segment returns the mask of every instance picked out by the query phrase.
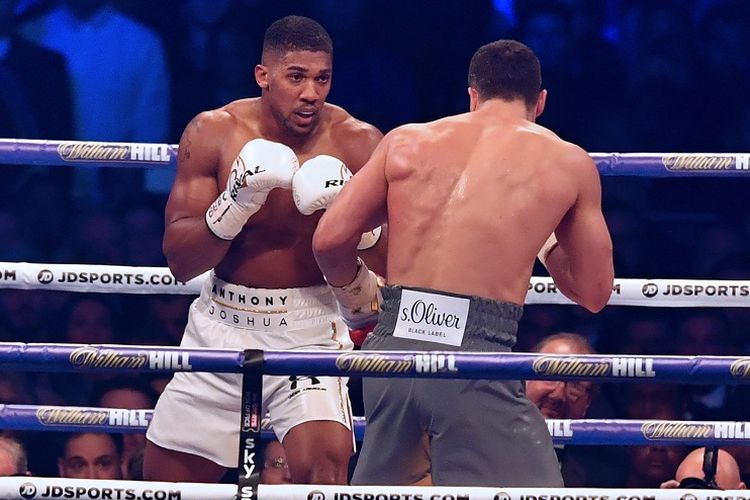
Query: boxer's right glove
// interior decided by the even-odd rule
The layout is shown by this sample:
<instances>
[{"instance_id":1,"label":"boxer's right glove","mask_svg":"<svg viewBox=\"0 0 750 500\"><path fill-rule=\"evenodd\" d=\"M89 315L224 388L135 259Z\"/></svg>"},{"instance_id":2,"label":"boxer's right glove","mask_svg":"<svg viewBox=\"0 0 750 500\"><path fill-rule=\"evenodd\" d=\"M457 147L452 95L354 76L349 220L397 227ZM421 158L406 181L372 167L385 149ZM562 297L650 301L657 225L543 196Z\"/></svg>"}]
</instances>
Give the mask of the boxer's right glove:
<instances>
[{"instance_id":1,"label":"boxer's right glove","mask_svg":"<svg viewBox=\"0 0 750 500\"><path fill-rule=\"evenodd\" d=\"M344 321L351 330L359 330L374 326L377 322L380 304L382 300L377 275L368 269L362 260L358 258L358 269L354 279L350 284L339 287L335 286L330 287L338 303L340 313Z\"/></svg>"},{"instance_id":2,"label":"boxer's right glove","mask_svg":"<svg viewBox=\"0 0 750 500\"><path fill-rule=\"evenodd\" d=\"M227 182L226 188L210 206L204 216L209 229L218 237L224 240L233 240L242 229L250 217L259 210L265 202L270 191L275 188L291 189L293 176L298 167L298 160L292 149L285 145L261 139L254 139L245 145L233 163Z\"/></svg>"},{"instance_id":3,"label":"boxer's right glove","mask_svg":"<svg viewBox=\"0 0 750 500\"><path fill-rule=\"evenodd\" d=\"M546 262L549 255L557 246L558 242L554 232L548 237L548 238L543 245L537 256L537 257L546 268L547 266Z\"/></svg>"}]
</instances>

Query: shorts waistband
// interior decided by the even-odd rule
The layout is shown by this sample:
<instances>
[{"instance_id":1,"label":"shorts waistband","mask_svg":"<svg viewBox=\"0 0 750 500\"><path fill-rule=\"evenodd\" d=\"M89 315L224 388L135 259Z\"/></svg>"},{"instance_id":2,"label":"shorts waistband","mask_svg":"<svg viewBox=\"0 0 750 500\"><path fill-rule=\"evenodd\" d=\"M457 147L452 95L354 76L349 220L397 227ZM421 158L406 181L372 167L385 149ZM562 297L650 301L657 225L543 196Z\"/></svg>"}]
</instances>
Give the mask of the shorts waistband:
<instances>
[{"instance_id":1,"label":"shorts waistband","mask_svg":"<svg viewBox=\"0 0 750 500\"><path fill-rule=\"evenodd\" d=\"M401 310L401 300L403 291L408 290L418 292L428 296L464 299L468 300L468 311L465 325L464 342L474 339L479 339L493 342L499 344L502 350L509 349L515 344L519 321L524 313L522 305L474 296L469 296L425 288L407 287L389 285L381 289L383 300L379 317L378 327L374 333L385 335L392 335L400 315L403 319L406 313Z\"/></svg>"},{"instance_id":2,"label":"shorts waistband","mask_svg":"<svg viewBox=\"0 0 750 500\"><path fill-rule=\"evenodd\" d=\"M335 299L326 285L296 288L271 289L253 288L227 282L217 277L212 271L204 283L197 305L199 310L216 320L238 328L254 330L287 330L312 326L337 319L338 315Z\"/></svg>"}]
</instances>

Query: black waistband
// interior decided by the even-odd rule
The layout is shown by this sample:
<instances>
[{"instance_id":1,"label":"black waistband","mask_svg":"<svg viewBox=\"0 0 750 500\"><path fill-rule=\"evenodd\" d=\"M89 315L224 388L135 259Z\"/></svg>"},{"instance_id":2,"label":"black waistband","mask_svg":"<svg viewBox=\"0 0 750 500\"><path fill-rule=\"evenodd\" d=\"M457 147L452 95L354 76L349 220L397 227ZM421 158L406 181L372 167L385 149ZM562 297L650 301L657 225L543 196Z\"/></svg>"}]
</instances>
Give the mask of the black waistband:
<instances>
[{"instance_id":1,"label":"black waistband","mask_svg":"<svg viewBox=\"0 0 750 500\"><path fill-rule=\"evenodd\" d=\"M432 294L452 297L465 298L469 300L469 308L465 332L466 339L475 338L496 342L509 349L515 344L519 321L523 313L523 306L521 305L473 296L469 296L424 288L394 286L390 285L381 289L383 300L378 323L380 328L373 333L389 335L393 333L397 320L402 290L407 289Z\"/></svg>"}]
</instances>

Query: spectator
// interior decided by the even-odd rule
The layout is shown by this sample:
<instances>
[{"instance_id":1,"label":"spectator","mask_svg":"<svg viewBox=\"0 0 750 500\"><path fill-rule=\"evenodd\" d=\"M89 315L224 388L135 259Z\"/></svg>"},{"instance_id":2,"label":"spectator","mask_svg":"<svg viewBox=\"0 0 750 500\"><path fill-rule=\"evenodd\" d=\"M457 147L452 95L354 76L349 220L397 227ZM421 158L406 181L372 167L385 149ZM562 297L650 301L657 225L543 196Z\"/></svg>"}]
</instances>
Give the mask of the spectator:
<instances>
[{"instance_id":1,"label":"spectator","mask_svg":"<svg viewBox=\"0 0 750 500\"><path fill-rule=\"evenodd\" d=\"M121 13L107 0L58 0L48 12L31 21L22 28L26 37L50 49L62 53L70 70L74 93L74 137L81 140L163 142L167 140L170 105L169 78L162 42L158 36L147 27ZM129 193L142 189L142 169L77 169L77 194L85 200L100 203L116 203Z\"/></svg>"},{"instance_id":2,"label":"spectator","mask_svg":"<svg viewBox=\"0 0 750 500\"><path fill-rule=\"evenodd\" d=\"M20 441L9 436L0 436L0 477L13 476L30 476L26 455L26 451Z\"/></svg>"},{"instance_id":3,"label":"spectator","mask_svg":"<svg viewBox=\"0 0 750 500\"><path fill-rule=\"evenodd\" d=\"M263 32L267 20L263 13L267 9L256 9L252 16L248 10L237 9L237 0L187 0L178 2L175 14L179 22L163 28L170 34L166 38L170 72L180 77L172 79L172 93L175 103L170 136L177 140L185 125L200 111L216 108L228 102L220 100L218 88L228 84L224 79L228 75L216 70L224 64L216 56L234 56L246 51L245 59L233 59L234 71L230 79L233 83L241 79L246 83L242 94L233 96L230 100L248 96L246 92L254 86L252 61L260 61L260 47L254 35ZM238 33L234 27L242 24L245 32L251 39L233 38ZM242 40L234 46L226 44L226 33L236 42ZM229 30L224 29L229 24Z\"/></svg>"},{"instance_id":4,"label":"spectator","mask_svg":"<svg viewBox=\"0 0 750 500\"><path fill-rule=\"evenodd\" d=\"M61 453L58 457L58 472L60 477L84 479L122 479L121 461L122 453L122 443L121 436L117 434L95 433L71 433L64 436Z\"/></svg>"},{"instance_id":5,"label":"spectator","mask_svg":"<svg viewBox=\"0 0 750 500\"><path fill-rule=\"evenodd\" d=\"M630 79L626 100L632 104L628 109L634 142L641 150L678 151L693 151L696 143L702 138L692 123L698 111L694 83L697 79L695 72L695 56L693 26L687 2L668 0L651 1L631 0L623 3L623 53Z\"/></svg>"},{"instance_id":6,"label":"spectator","mask_svg":"<svg viewBox=\"0 0 750 500\"><path fill-rule=\"evenodd\" d=\"M0 4L0 137L39 139L69 139L72 134L72 109L69 80L64 58L59 54L23 39L16 32L20 19L18 12L19 6L22 2L18 0L3 0ZM39 78L39 68L44 68L45 78Z\"/></svg>"},{"instance_id":7,"label":"spectator","mask_svg":"<svg viewBox=\"0 0 750 500\"><path fill-rule=\"evenodd\" d=\"M27 385L26 377L23 374L14 372L0 372L0 404L32 404L33 398L30 389Z\"/></svg>"},{"instance_id":8,"label":"spectator","mask_svg":"<svg viewBox=\"0 0 750 500\"><path fill-rule=\"evenodd\" d=\"M699 86L701 113L701 120L716 125L703 130L707 144L699 146L711 151L742 151L748 142L740 142L737 132L741 127L743 110L747 109L747 105L729 106L724 105L726 97L743 92L745 83L750 77L750 64L746 56L750 49L750 32L747 28L750 23L750 13L744 0L723 0L711 2L712 4L698 20L697 28L701 36L698 52L699 57L698 66L702 75L710 75L710 79L700 79L695 83L703 83Z\"/></svg>"},{"instance_id":9,"label":"spectator","mask_svg":"<svg viewBox=\"0 0 750 500\"><path fill-rule=\"evenodd\" d=\"M123 242L123 233L118 220L112 211L99 209L95 210L85 210L78 214L74 221L73 226L70 230L70 240L69 245L73 255L74 262L89 264L120 265L125 265L125 246Z\"/></svg>"},{"instance_id":10,"label":"spectator","mask_svg":"<svg viewBox=\"0 0 750 500\"><path fill-rule=\"evenodd\" d=\"M143 463L144 449L141 448L126 458L123 464L123 479L143 481Z\"/></svg>"},{"instance_id":11,"label":"spectator","mask_svg":"<svg viewBox=\"0 0 750 500\"><path fill-rule=\"evenodd\" d=\"M27 261L32 260L33 253L30 238L31 229L22 216L15 208L6 207L0 208L0 241L4 242L0 247L0 260L5 262L10 261ZM13 198L9 195L0 195L5 200L9 201ZM9 205L19 206L15 203L11 202Z\"/></svg>"},{"instance_id":12,"label":"spectator","mask_svg":"<svg viewBox=\"0 0 750 500\"><path fill-rule=\"evenodd\" d=\"M66 320L63 325L65 329L63 342L79 344L110 344L117 343L117 338L115 330L115 316L113 308L106 295L86 294L78 294L68 305L67 311L63 313Z\"/></svg>"},{"instance_id":13,"label":"spectator","mask_svg":"<svg viewBox=\"0 0 750 500\"><path fill-rule=\"evenodd\" d=\"M11 437L0 435L0 477L30 475L28 469L26 452L22 444L17 440Z\"/></svg>"},{"instance_id":14,"label":"spectator","mask_svg":"<svg viewBox=\"0 0 750 500\"><path fill-rule=\"evenodd\" d=\"M674 476L680 461L687 455L687 447L676 444L674 445L660 445L632 446L627 448L630 459L628 471L628 477L624 487L631 488L659 488L661 484ZM672 407L663 407L648 418L659 420L676 420L680 418L680 414Z\"/></svg>"},{"instance_id":15,"label":"spectator","mask_svg":"<svg viewBox=\"0 0 750 500\"><path fill-rule=\"evenodd\" d=\"M707 449L702 447L691 451L680 464L673 479L667 481L661 484L661 488L692 488L707 487L711 489L734 490L746 490L746 485L741 479L738 463L730 453L722 449ZM706 469L711 467L710 460L715 460L715 471ZM706 455L712 451L715 455ZM705 463L708 458L709 463Z\"/></svg>"},{"instance_id":16,"label":"spectator","mask_svg":"<svg viewBox=\"0 0 750 500\"><path fill-rule=\"evenodd\" d=\"M585 381L528 380L525 385L528 398L538 407L545 418L568 418L579 419L584 417L590 405L594 395L594 387L592 382ZM544 338L531 352L555 354L594 354L593 348L584 337L573 333L558 333Z\"/></svg>"},{"instance_id":17,"label":"spectator","mask_svg":"<svg viewBox=\"0 0 750 500\"><path fill-rule=\"evenodd\" d=\"M57 322L59 326L58 341L75 344L117 344L119 339L116 328L117 323L114 307L110 301L110 297L102 294L79 294L72 295L70 300L65 304ZM94 385L100 381L113 378L112 372L103 372L90 374L75 373L51 374L44 373L39 375L39 385L45 386L55 391L48 396L57 396L57 399L41 401L45 404L65 404L82 405L88 403L90 394Z\"/></svg>"},{"instance_id":18,"label":"spectator","mask_svg":"<svg viewBox=\"0 0 750 500\"><path fill-rule=\"evenodd\" d=\"M620 400L623 405L623 412L626 419L654 419L663 414L673 414L680 418L689 418L687 411L688 396L683 386L664 383L631 383L624 384L619 388Z\"/></svg>"},{"instance_id":19,"label":"spectator","mask_svg":"<svg viewBox=\"0 0 750 500\"><path fill-rule=\"evenodd\" d=\"M50 175L44 171L32 171L25 172L23 180L20 184L18 196L19 204L17 209L24 224L31 229L27 232L34 256L44 262L55 263L69 262L70 254L64 243L70 230L72 200L69 194L66 184L61 184L55 174Z\"/></svg>"},{"instance_id":20,"label":"spectator","mask_svg":"<svg viewBox=\"0 0 750 500\"><path fill-rule=\"evenodd\" d=\"M585 109L586 99L581 98L583 75L583 61L576 45L572 30L572 13L568 7L558 2L540 1L528 1L518 5L517 39L524 42L537 54L544 69L544 86L552 96L563 96L565 98L551 99L539 121L544 126L557 131L564 139L578 142L581 135L580 126L586 122L582 113Z\"/></svg>"},{"instance_id":21,"label":"spectator","mask_svg":"<svg viewBox=\"0 0 750 500\"><path fill-rule=\"evenodd\" d=\"M561 467L565 487L620 487L626 479L627 458L621 447L607 446L558 446L555 447ZM596 388L591 381L571 381L529 380L525 383L527 396L539 408L543 416L548 419L581 419L587 417L589 408L597 393ZM595 354L594 350L585 337L574 333L556 333L545 338L531 351L552 354Z\"/></svg>"},{"instance_id":22,"label":"spectator","mask_svg":"<svg viewBox=\"0 0 750 500\"><path fill-rule=\"evenodd\" d=\"M677 333L675 354L689 356L699 355L714 356L725 356L739 353L731 345L728 320L720 310L705 308L691 308L679 325ZM725 414L725 407L728 403L730 388L723 384L701 384L689 386L690 398L688 405L689 411L693 418L701 420L712 420L733 419L732 415Z\"/></svg>"},{"instance_id":23,"label":"spectator","mask_svg":"<svg viewBox=\"0 0 750 500\"><path fill-rule=\"evenodd\" d=\"M633 446L627 448L631 458L628 478L625 487L630 488L659 488L661 484L674 476L681 460L685 455L685 450L683 446L650 445L646 446Z\"/></svg>"},{"instance_id":24,"label":"spectator","mask_svg":"<svg viewBox=\"0 0 750 500\"><path fill-rule=\"evenodd\" d=\"M50 337L49 323L44 320L48 299L43 290L0 290L0 338L4 341L18 341L22 339L26 342L42 342L49 341Z\"/></svg>"},{"instance_id":25,"label":"spectator","mask_svg":"<svg viewBox=\"0 0 750 500\"><path fill-rule=\"evenodd\" d=\"M169 109L169 82L162 43L158 36L144 25L122 14L107 0L58 0L51 10L39 18L31 20L23 29L27 37L64 56L71 71L74 91L74 114L75 138L83 140L126 141L166 141Z\"/></svg>"},{"instance_id":26,"label":"spectator","mask_svg":"<svg viewBox=\"0 0 750 500\"><path fill-rule=\"evenodd\" d=\"M91 405L96 407L128 409L132 410L147 409L153 409L159 396L144 378L126 377L122 376L111 380L101 382L92 390ZM135 479L142 475L142 466L143 452L146 440L144 433L127 433L122 436L123 451L122 456L123 476L127 479Z\"/></svg>"},{"instance_id":27,"label":"spectator","mask_svg":"<svg viewBox=\"0 0 750 500\"><path fill-rule=\"evenodd\" d=\"M166 266L166 260L162 252L161 241L164 229L163 212L163 204L154 202L147 198L138 198L127 204L122 214L122 235L125 264L133 266Z\"/></svg>"}]
</instances>

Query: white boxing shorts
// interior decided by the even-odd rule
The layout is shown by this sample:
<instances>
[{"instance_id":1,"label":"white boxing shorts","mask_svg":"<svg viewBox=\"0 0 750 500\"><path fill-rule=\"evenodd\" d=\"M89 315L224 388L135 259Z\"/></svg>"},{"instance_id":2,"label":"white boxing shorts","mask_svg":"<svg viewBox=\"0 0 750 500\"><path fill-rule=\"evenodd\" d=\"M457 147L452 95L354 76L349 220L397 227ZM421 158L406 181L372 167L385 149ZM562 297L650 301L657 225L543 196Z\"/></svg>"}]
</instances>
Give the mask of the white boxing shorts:
<instances>
[{"instance_id":1,"label":"white boxing shorts","mask_svg":"<svg viewBox=\"0 0 750 500\"><path fill-rule=\"evenodd\" d=\"M206 348L284 350L328 350L341 351L354 349L347 328L339 316L335 300L327 286L286 289L255 289L224 282L211 273L197 299L192 303L181 346L185 348ZM204 457L229 469L238 466L239 434L241 395L241 374L193 372L177 372L159 399L147 432L147 438L158 446ZM281 442L292 427L308 421L336 421L352 430L352 418L346 378L307 376L263 376L263 412L267 414L277 437Z\"/></svg>"}]
</instances>

